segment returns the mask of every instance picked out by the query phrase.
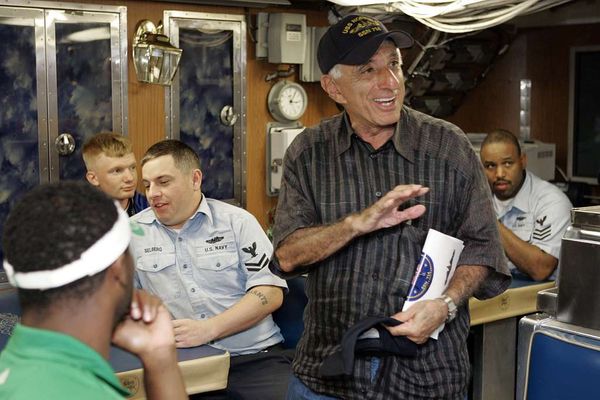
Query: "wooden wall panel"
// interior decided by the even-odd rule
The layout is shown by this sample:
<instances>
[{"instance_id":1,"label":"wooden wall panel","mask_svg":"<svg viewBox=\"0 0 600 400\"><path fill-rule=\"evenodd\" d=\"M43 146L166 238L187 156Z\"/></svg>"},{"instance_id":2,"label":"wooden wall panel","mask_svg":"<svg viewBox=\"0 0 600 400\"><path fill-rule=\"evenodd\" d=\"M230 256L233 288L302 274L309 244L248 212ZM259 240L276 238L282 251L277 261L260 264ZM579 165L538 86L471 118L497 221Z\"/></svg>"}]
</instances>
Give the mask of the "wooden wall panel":
<instances>
[{"instance_id":1,"label":"wooden wall panel","mask_svg":"<svg viewBox=\"0 0 600 400\"><path fill-rule=\"evenodd\" d=\"M565 26L541 29L533 29L526 32L528 44L527 57L528 61L527 74L533 77L532 86L532 132L537 132L537 137L545 141L556 143L557 147L557 163L566 170L568 150L569 81L570 47L600 45L600 24L589 24L591 25Z\"/></svg>"},{"instance_id":2,"label":"wooden wall panel","mask_svg":"<svg viewBox=\"0 0 600 400\"><path fill-rule=\"evenodd\" d=\"M159 3L137 1L139 2L127 2L128 54L128 89L129 121L128 125L129 135L132 140L138 163L145 151L149 146L165 137L165 123L164 108L165 90L163 86L144 83L137 81L131 55L132 51L132 43L137 23L145 18L157 24L163 17L163 6ZM140 182L139 187L143 191L143 186Z\"/></svg>"},{"instance_id":3,"label":"wooden wall panel","mask_svg":"<svg viewBox=\"0 0 600 400\"><path fill-rule=\"evenodd\" d=\"M518 37L512 44L507 52L499 58L484 78L475 89L467 93L463 102L454 115L446 119L460 127L463 131L478 133L488 132L496 128L503 128L518 133L519 127L519 80L525 78L526 72L526 37Z\"/></svg>"},{"instance_id":4,"label":"wooden wall panel","mask_svg":"<svg viewBox=\"0 0 600 400\"><path fill-rule=\"evenodd\" d=\"M557 143L557 164L566 171L568 147L569 81L570 47L600 45L600 24L579 25L525 29L521 31L509 50L495 65L483 82L467 95L465 101L453 116L447 119L468 132L487 132L498 127L506 128L518 134L519 130L519 80L525 78L532 79L531 118L531 137L546 142Z\"/></svg>"},{"instance_id":5,"label":"wooden wall panel","mask_svg":"<svg viewBox=\"0 0 600 400\"><path fill-rule=\"evenodd\" d=\"M287 71L288 65L271 64L263 60L257 60L255 56L255 46L250 36L248 36L247 69L247 171L247 210L254 214L264 227L268 226L268 217L269 211L276 207L277 198L266 196L266 124L275 120L268 113L267 102L267 96L270 89L279 79L268 82L265 79L268 74L275 72L279 69ZM306 126L310 126L319 122L321 118L335 114L337 110L334 102L329 99L322 90L319 83L301 83L306 90L309 102L307 109L300 121ZM327 26L326 14L313 11L306 11L307 17L307 25L312 26ZM298 71L293 75L284 79L298 81ZM268 9L267 12L282 12L281 9ZM252 19L254 24L255 13L262 10L252 10Z\"/></svg>"}]
</instances>

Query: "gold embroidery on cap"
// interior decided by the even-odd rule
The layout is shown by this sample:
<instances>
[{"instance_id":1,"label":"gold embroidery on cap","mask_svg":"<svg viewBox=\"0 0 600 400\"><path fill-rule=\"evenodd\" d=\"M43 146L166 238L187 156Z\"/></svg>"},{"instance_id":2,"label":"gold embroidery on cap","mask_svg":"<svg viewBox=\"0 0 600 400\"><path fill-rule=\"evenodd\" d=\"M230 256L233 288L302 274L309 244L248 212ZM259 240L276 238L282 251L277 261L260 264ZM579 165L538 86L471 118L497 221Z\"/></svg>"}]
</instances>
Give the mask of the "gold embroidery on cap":
<instances>
[{"instance_id":1,"label":"gold embroidery on cap","mask_svg":"<svg viewBox=\"0 0 600 400\"><path fill-rule=\"evenodd\" d=\"M354 18L348 23L346 25L342 31L342 34L358 34L359 37L362 37L370 33L375 32L382 31L381 27L378 21L374 19L369 17L361 16Z\"/></svg>"}]
</instances>

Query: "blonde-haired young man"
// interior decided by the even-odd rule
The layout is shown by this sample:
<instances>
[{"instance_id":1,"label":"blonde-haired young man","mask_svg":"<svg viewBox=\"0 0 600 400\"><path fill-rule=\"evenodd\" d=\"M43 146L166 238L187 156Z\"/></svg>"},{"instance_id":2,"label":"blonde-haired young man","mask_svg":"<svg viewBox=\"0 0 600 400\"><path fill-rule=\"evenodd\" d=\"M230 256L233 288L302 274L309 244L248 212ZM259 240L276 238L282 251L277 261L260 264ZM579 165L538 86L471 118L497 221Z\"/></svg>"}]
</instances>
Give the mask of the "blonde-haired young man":
<instances>
[{"instance_id":1,"label":"blonde-haired young man","mask_svg":"<svg viewBox=\"0 0 600 400\"><path fill-rule=\"evenodd\" d=\"M136 191L138 179L135 156L129 139L119 134L113 133L100 133L90 138L84 145L82 151L83 159L87 169L86 176L87 181L100 189L113 199L118 201L125 211L131 216L148 207L147 199Z\"/></svg>"}]
</instances>

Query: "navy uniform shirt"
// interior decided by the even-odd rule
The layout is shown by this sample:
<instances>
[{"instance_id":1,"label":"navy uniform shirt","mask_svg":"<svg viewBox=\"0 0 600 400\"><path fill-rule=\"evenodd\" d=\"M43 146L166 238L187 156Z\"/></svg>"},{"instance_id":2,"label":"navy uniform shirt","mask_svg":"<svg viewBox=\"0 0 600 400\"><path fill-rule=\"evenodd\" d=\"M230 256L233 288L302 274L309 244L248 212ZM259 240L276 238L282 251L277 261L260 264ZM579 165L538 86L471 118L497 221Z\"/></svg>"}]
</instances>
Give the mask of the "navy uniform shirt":
<instances>
[{"instance_id":1,"label":"navy uniform shirt","mask_svg":"<svg viewBox=\"0 0 600 400\"><path fill-rule=\"evenodd\" d=\"M557 259L560 257L561 240L570 222L570 212L572 205L568 198L562 191L552 184L541 179L530 172L526 170L526 177L518 193L508 201L500 201L494 195L494 205L497 217L503 225L509 229L522 240L539 248ZM518 269L510 260L508 264L512 272ZM558 268L556 268L548 279L556 279Z\"/></svg>"},{"instance_id":2,"label":"navy uniform shirt","mask_svg":"<svg viewBox=\"0 0 600 400\"><path fill-rule=\"evenodd\" d=\"M159 297L175 319L207 319L219 314L232 307L253 287L263 285L276 286L287 289L285 281L271 273L267 266L272 252L272 245L258 221L247 211L224 202L203 197L196 212L179 231L169 229L160 223L150 207L130 219L138 224L143 234L133 234L130 246L136 268L136 282L138 286ZM228 351L233 355L252 354L284 341L279 329L270 315L246 330L215 341L210 345Z\"/></svg>"}]
</instances>

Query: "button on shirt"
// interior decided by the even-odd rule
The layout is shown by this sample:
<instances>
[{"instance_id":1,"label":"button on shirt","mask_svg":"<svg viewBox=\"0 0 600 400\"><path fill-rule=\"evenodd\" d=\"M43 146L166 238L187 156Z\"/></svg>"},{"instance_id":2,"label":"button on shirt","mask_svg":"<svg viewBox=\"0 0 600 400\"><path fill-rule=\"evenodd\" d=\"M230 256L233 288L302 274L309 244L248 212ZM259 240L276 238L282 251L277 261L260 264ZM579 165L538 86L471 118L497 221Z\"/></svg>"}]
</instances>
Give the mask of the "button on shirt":
<instances>
[{"instance_id":1,"label":"button on shirt","mask_svg":"<svg viewBox=\"0 0 600 400\"><path fill-rule=\"evenodd\" d=\"M267 266L272 252L272 245L257 220L245 210L220 201L203 197L198 210L178 232L165 227L156 218L150 207L131 218L143 230L143 235L133 235L130 247L136 266L136 285L161 298L175 319L206 319L219 314L235 305L254 286L267 285L287 288L285 281L272 274ZM254 326L246 330L211 343L215 347L227 350L234 355L255 353L284 340L280 331L270 315Z\"/></svg>"},{"instance_id":2,"label":"button on shirt","mask_svg":"<svg viewBox=\"0 0 600 400\"><path fill-rule=\"evenodd\" d=\"M130 394L122 387L112 368L106 360L92 348L70 336L52 331L33 328L17 324L5 348L0 355L0 398L18 400L44 399L48 400L79 399L102 400L123 399Z\"/></svg>"},{"instance_id":3,"label":"button on shirt","mask_svg":"<svg viewBox=\"0 0 600 400\"><path fill-rule=\"evenodd\" d=\"M502 201L494 196L494 206L497 217L503 224L522 240L535 246L559 260L562 238L570 222L570 212L572 205L568 198L562 191L552 184L541 179L529 171L526 171L526 176L522 186L516 196L508 201ZM517 267L509 260L508 264L511 271L517 271ZM552 274L548 279L556 279L558 267Z\"/></svg>"}]
</instances>

